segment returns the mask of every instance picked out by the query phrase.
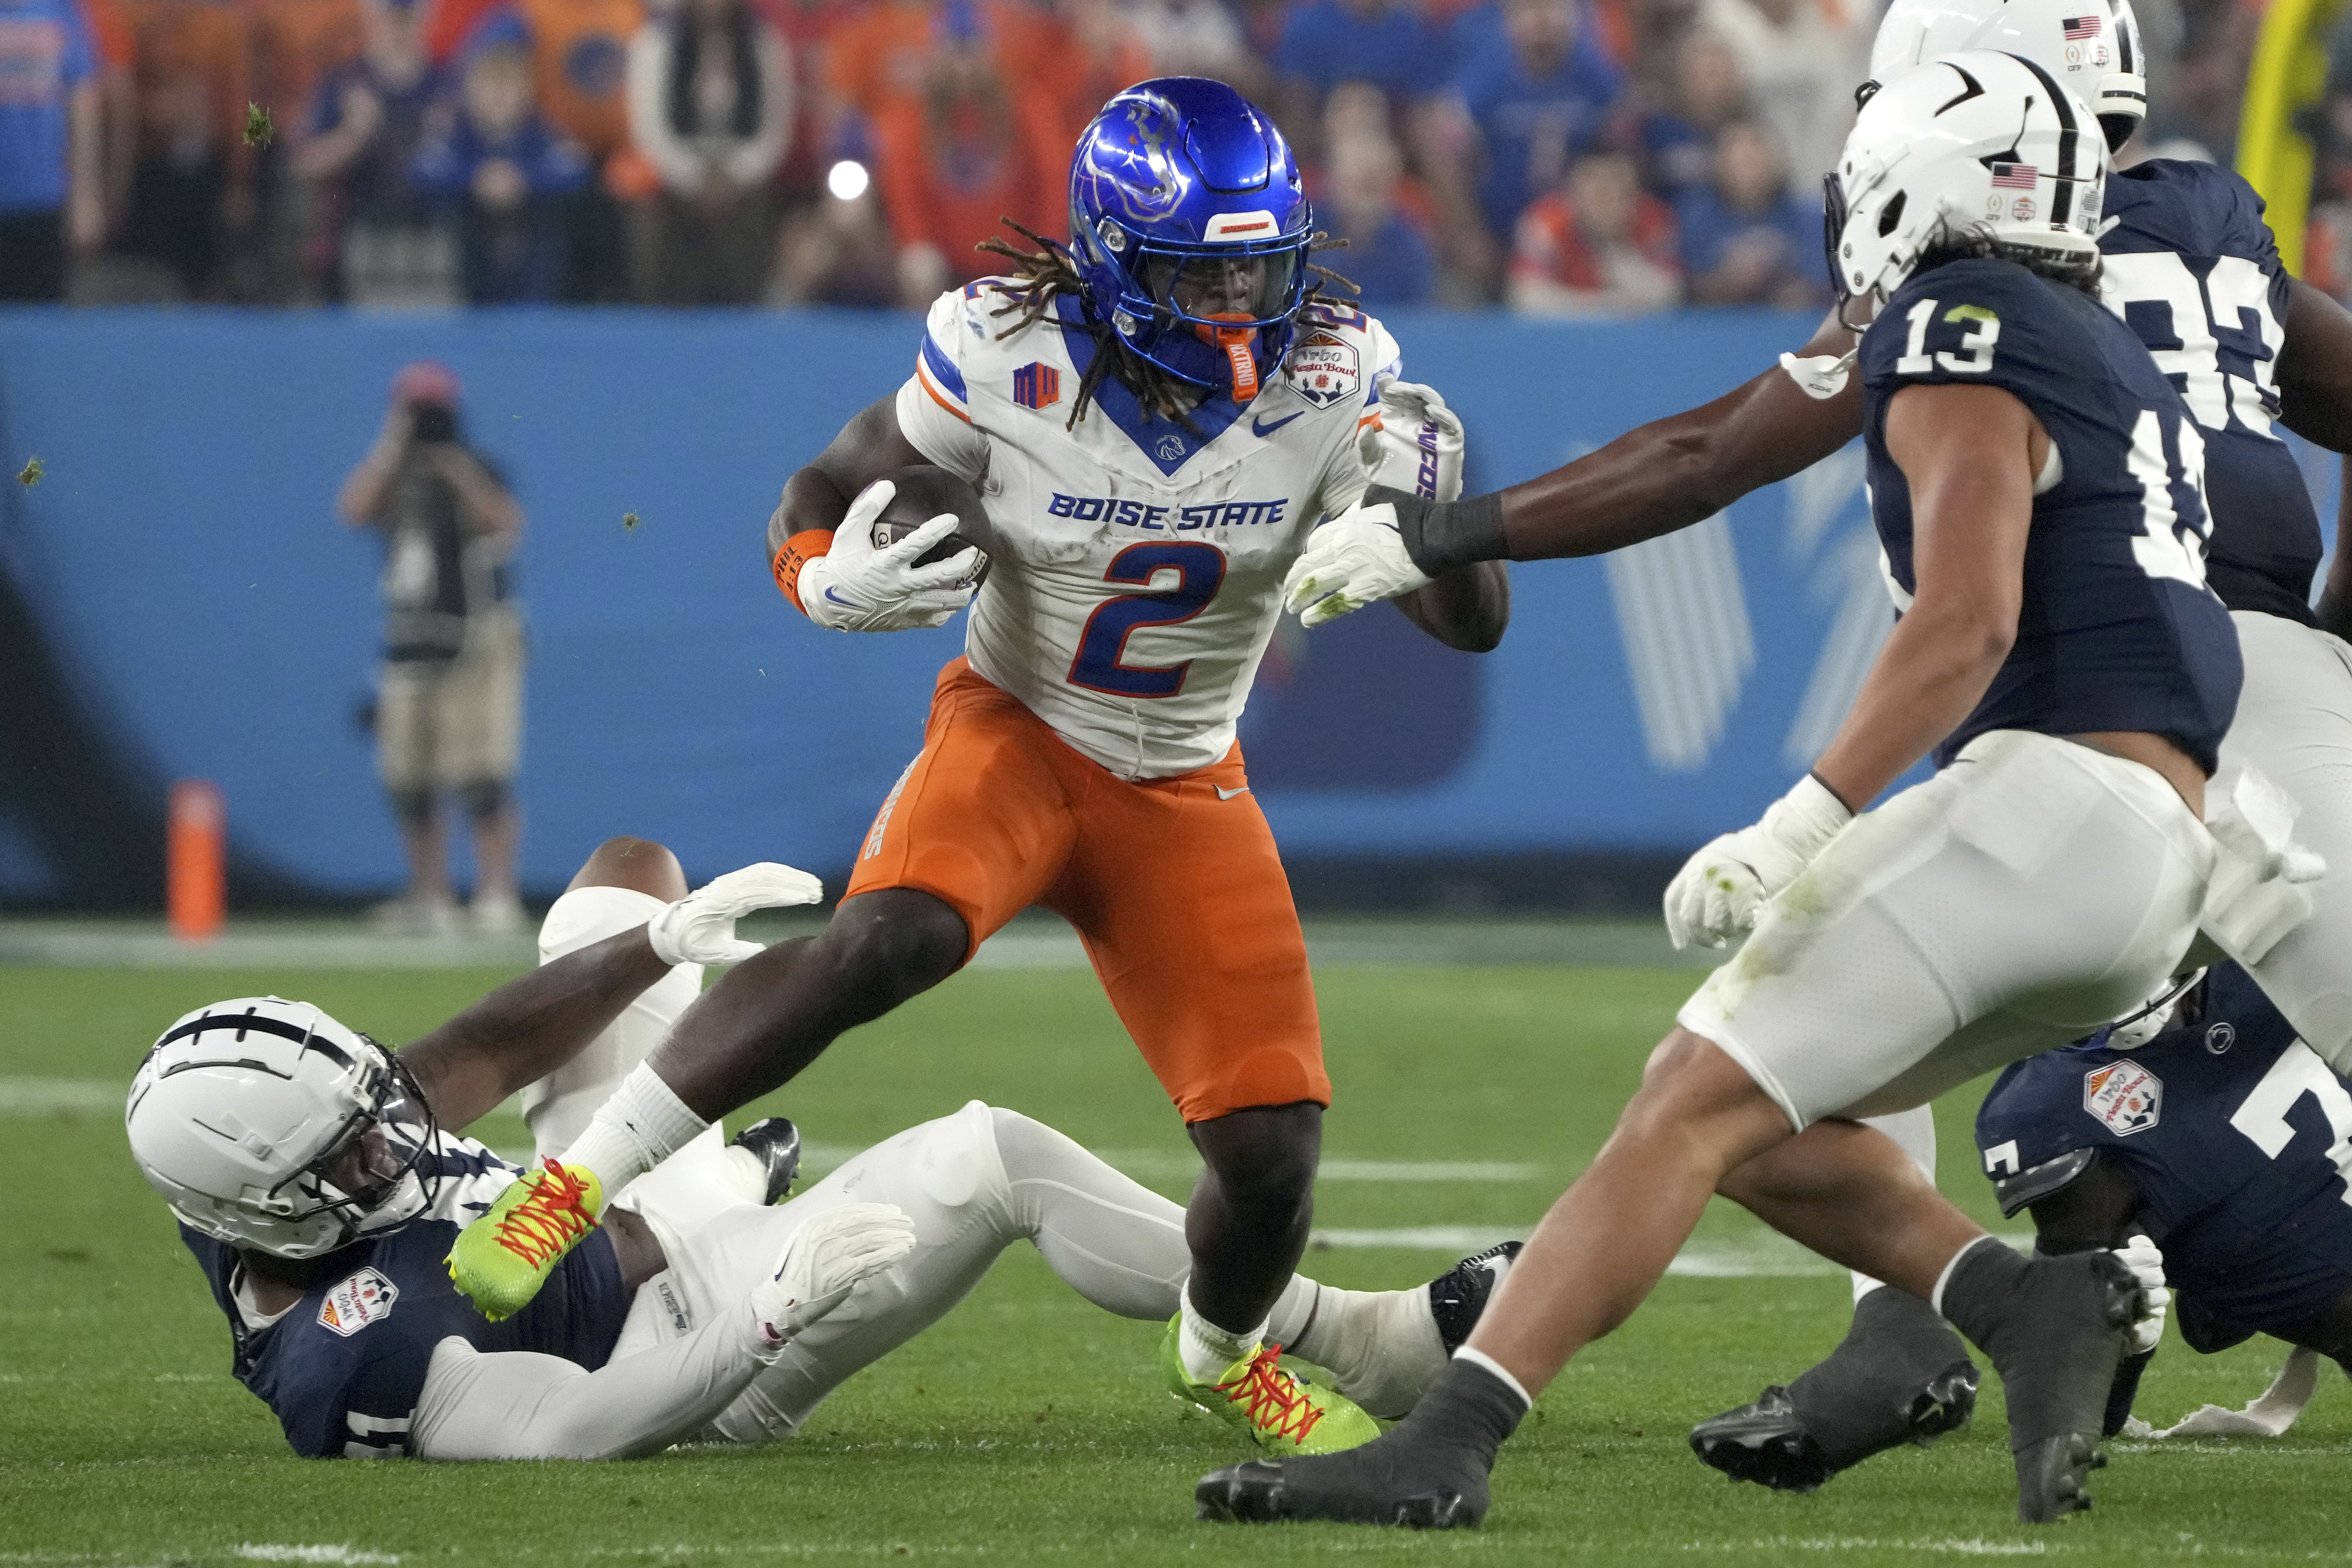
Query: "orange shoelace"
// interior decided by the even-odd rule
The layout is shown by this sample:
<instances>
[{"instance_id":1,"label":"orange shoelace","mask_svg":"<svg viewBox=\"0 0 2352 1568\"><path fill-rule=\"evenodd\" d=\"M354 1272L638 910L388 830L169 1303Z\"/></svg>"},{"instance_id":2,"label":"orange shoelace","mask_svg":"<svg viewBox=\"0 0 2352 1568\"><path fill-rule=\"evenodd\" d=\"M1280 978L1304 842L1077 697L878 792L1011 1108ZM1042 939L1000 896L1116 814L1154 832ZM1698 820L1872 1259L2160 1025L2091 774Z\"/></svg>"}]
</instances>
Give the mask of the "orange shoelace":
<instances>
[{"instance_id":1,"label":"orange shoelace","mask_svg":"<svg viewBox=\"0 0 2352 1568\"><path fill-rule=\"evenodd\" d=\"M1297 1380L1278 1368L1282 1345L1269 1342L1249 1362L1240 1378L1213 1385L1231 1403L1241 1405L1254 1426L1302 1443L1327 1412L1308 1402Z\"/></svg>"},{"instance_id":2,"label":"orange shoelace","mask_svg":"<svg viewBox=\"0 0 2352 1568\"><path fill-rule=\"evenodd\" d=\"M553 1159L548 1159L536 1177L534 1190L499 1220L496 1234L499 1245L535 1268L545 1265L597 1224L585 1210L586 1184Z\"/></svg>"}]
</instances>

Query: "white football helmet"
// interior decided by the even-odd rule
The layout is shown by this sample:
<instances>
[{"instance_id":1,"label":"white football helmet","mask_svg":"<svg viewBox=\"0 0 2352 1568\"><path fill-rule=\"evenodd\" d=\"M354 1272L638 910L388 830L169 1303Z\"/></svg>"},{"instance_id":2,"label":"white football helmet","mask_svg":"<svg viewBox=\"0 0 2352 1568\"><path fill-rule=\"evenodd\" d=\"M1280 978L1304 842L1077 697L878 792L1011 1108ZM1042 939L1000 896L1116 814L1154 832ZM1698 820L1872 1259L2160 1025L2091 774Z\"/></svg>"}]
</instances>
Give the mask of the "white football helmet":
<instances>
[{"instance_id":1,"label":"white football helmet","mask_svg":"<svg viewBox=\"0 0 2352 1568\"><path fill-rule=\"evenodd\" d=\"M438 1173L422 1163L436 1134L432 1111L408 1072L391 1053L310 1005L270 996L222 1001L182 1017L155 1043L133 1080L126 1109L126 1128L135 1161L147 1180L189 1226L225 1242L289 1258L320 1257L362 1236L395 1228L428 1207Z\"/></svg>"},{"instance_id":2,"label":"white football helmet","mask_svg":"<svg viewBox=\"0 0 2352 1568\"><path fill-rule=\"evenodd\" d=\"M1868 79L1856 96L1861 102L1909 69L1967 49L1993 49L2032 59L2094 110L2111 151L2122 147L2147 113L2145 68L2137 20L2129 0L1893 0L1874 36Z\"/></svg>"},{"instance_id":3,"label":"white football helmet","mask_svg":"<svg viewBox=\"0 0 2352 1568\"><path fill-rule=\"evenodd\" d=\"M1970 49L1908 71L1887 84L1863 108L1824 194L1830 268L1843 296L1873 296L1881 306L1911 273L1924 250L1958 240L1985 239L2053 261L2088 262L2095 258L2108 153L2084 109L2042 68L2023 57Z\"/></svg>"}]
</instances>

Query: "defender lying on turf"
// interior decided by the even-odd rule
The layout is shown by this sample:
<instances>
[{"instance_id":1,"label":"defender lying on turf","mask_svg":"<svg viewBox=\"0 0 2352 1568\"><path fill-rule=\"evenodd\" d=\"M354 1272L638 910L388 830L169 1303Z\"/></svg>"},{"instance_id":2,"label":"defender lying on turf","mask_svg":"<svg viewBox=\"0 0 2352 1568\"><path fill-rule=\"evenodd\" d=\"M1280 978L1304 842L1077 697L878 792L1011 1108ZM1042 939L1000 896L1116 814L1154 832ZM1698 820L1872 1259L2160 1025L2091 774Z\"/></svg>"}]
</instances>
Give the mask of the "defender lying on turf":
<instances>
[{"instance_id":1,"label":"defender lying on turf","mask_svg":"<svg viewBox=\"0 0 2352 1568\"><path fill-rule=\"evenodd\" d=\"M2153 1237L2173 1293L2182 1340L2195 1352L2214 1353L2263 1332L2352 1366L2352 1198L2342 1164L2352 1127L2352 1083L2328 1068L2237 963L2224 963L2125 1025L2008 1068L1980 1105L1975 1135L2005 1215L2031 1207L2042 1254L2086 1251ZM1735 1477L1786 1489L1812 1490L1840 1470L1913 1436L1908 1408L1918 1391L1899 1352L1873 1338L1861 1320L1831 1362L1694 1429L1690 1441L1702 1459ZM2185 1433L2284 1432L2311 1394L2310 1356L2299 1354L2294 1373L2249 1412L2200 1411ZM2106 1402L2105 1435L2123 1432L2156 1340L2147 1333L2119 1369Z\"/></svg>"},{"instance_id":2,"label":"defender lying on turf","mask_svg":"<svg viewBox=\"0 0 2352 1568\"><path fill-rule=\"evenodd\" d=\"M572 1250L529 1307L494 1324L451 1288L444 1260L461 1225L490 1210L521 1172L457 1131L520 1089L542 1148L562 1133L566 1107L599 1104L699 990L698 966L759 951L731 935L735 917L761 905L814 901L815 880L782 867L751 867L688 897L675 860L660 846L622 837L599 847L541 928L542 967L499 989L397 1057L310 1005L269 997L223 1002L182 1018L159 1040L132 1084L126 1122L141 1171L171 1204L233 1330L236 1375L277 1412L296 1451L315 1457L617 1458L646 1454L695 1436L753 1443L790 1434L837 1384L945 1314L1016 1238L1028 1237L1072 1288L1111 1312L1163 1322L1172 1313L1190 1263L1180 1210L1037 1121L977 1102L869 1148L793 1202L776 1206L799 1165L792 1123L772 1118L722 1148L715 1130L632 1185L608 1222ZM1497 1251L1409 1292L1352 1293L1294 1277L1275 1310L1276 1331L1369 1410L1402 1415L1468 1332L1508 1257ZM1273 1355L1234 1398L1276 1398Z\"/></svg>"}]
</instances>

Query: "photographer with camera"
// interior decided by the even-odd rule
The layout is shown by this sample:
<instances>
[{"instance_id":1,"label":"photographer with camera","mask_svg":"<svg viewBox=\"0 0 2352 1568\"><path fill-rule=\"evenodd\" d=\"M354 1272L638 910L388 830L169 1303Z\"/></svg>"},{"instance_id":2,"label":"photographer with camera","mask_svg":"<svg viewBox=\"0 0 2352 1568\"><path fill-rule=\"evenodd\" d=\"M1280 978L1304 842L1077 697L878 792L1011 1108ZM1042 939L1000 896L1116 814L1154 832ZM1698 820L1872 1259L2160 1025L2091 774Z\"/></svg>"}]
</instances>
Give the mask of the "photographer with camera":
<instances>
[{"instance_id":1,"label":"photographer with camera","mask_svg":"<svg viewBox=\"0 0 2352 1568\"><path fill-rule=\"evenodd\" d=\"M520 822L512 792L520 737L523 639L509 564L525 521L497 469L460 437L457 378L436 361L418 361L394 376L386 420L373 447L343 483L336 507L347 525L377 530L387 544L382 587L388 619L375 721L380 773L402 833L410 871L407 891L377 910L384 922L415 931L453 932L461 921L447 874L442 795L452 791L463 803L472 824L476 869L470 923L483 933L508 934L523 927L513 872Z\"/></svg>"}]
</instances>

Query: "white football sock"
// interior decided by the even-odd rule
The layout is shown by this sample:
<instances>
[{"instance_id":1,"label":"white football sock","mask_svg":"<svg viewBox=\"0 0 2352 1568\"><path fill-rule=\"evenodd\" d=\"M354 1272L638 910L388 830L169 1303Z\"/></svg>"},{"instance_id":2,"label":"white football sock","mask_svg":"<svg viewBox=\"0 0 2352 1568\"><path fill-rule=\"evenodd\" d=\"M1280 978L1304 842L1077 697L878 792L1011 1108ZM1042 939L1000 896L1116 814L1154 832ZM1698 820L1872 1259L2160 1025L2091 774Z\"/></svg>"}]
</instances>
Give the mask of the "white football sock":
<instances>
[{"instance_id":1,"label":"white football sock","mask_svg":"<svg viewBox=\"0 0 2352 1568\"><path fill-rule=\"evenodd\" d=\"M710 1123L693 1113L647 1063L634 1068L593 1117L587 1130L566 1150L562 1163L593 1171L607 1199L703 1131Z\"/></svg>"},{"instance_id":2,"label":"white football sock","mask_svg":"<svg viewBox=\"0 0 2352 1568\"><path fill-rule=\"evenodd\" d=\"M1188 1373L1198 1382L1210 1383L1221 1377L1234 1363L1254 1355L1263 1343L1268 1325L1264 1322L1240 1335L1214 1324L1201 1316L1192 1302L1188 1284L1181 1297L1180 1356Z\"/></svg>"},{"instance_id":3,"label":"white football sock","mask_svg":"<svg viewBox=\"0 0 2352 1568\"><path fill-rule=\"evenodd\" d=\"M1447 1359L1430 1304L1427 1286L1373 1293L1327 1286L1297 1275L1276 1305L1268 1331L1286 1351L1329 1372L1333 1385L1375 1415L1392 1420L1407 1414L1446 1365Z\"/></svg>"}]
</instances>

